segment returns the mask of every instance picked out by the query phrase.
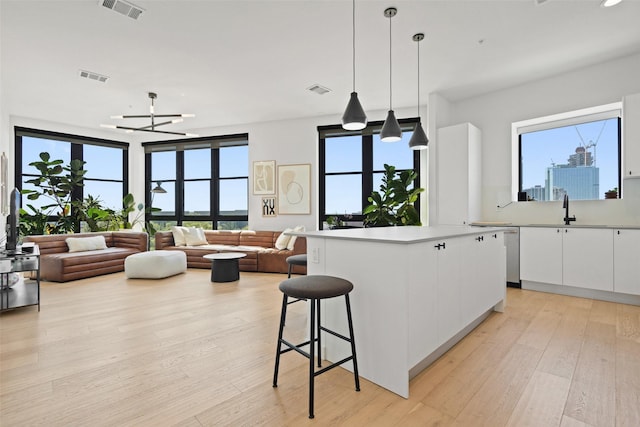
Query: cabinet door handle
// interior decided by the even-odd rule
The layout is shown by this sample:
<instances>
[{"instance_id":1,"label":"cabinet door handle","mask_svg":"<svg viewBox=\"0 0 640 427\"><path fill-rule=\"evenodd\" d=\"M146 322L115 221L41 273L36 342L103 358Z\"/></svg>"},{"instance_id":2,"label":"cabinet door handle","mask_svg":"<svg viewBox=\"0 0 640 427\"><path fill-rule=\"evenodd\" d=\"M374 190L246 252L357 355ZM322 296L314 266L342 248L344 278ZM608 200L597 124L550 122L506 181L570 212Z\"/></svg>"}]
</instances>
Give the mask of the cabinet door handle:
<instances>
[{"instance_id":1,"label":"cabinet door handle","mask_svg":"<svg viewBox=\"0 0 640 427\"><path fill-rule=\"evenodd\" d=\"M497 239L497 233L496 233L492 235L494 236L493 237Z\"/></svg>"},{"instance_id":2,"label":"cabinet door handle","mask_svg":"<svg viewBox=\"0 0 640 427\"><path fill-rule=\"evenodd\" d=\"M565 233L568 233L568 231L569 230L565 229Z\"/></svg>"},{"instance_id":3,"label":"cabinet door handle","mask_svg":"<svg viewBox=\"0 0 640 427\"><path fill-rule=\"evenodd\" d=\"M617 234L620 235L621 234L619 229L618 231L617 229Z\"/></svg>"},{"instance_id":4,"label":"cabinet door handle","mask_svg":"<svg viewBox=\"0 0 640 427\"><path fill-rule=\"evenodd\" d=\"M479 242L482 241L483 241L483 236L479 236L474 239Z\"/></svg>"},{"instance_id":5,"label":"cabinet door handle","mask_svg":"<svg viewBox=\"0 0 640 427\"><path fill-rule=\"evenodd\" d=\"M557 229L557 233L560 233L560 229Z\"/></svg>"},{"instance_id":6,"label":"cabinet door handle","mask_svg":"<svg viewBox=\"0 0 640 427\"><path fill-rule=\"evenodd\" d=\"M442 244L438 244L433 247L435 248L439 249L437 250L444 249L446 248L446 244L443 242Z\"/></svg>"}]
</instances>

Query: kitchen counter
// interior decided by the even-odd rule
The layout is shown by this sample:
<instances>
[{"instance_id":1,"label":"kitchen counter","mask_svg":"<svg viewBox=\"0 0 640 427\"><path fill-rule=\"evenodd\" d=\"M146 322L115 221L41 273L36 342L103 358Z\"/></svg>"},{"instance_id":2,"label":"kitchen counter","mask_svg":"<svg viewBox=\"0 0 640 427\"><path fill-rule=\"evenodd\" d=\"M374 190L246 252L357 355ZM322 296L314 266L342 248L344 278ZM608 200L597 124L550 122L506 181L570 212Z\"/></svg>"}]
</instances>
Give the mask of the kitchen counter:
<instances>
[{"instance_id":1,"label":"kitchen counter","mask_svg":"<svg viewBox=\"0 0 640 427\"><path fill-rule=\"evenodd\" d=\"M471 226L480 227L494 227L498 226L497 224L501 227L535 227L558 228L563 228L567 227L572 228L581 228L604 229L640 229L640 225L601 225L581 224L577 224L573 223L569 225L561 224L528 224L506 223L494 223L476 222L471 224Z\"/></svg>"},{"instance_id":2,"label":"kitchen counter","mask_svg":"<svg viewBox=\"0 0 640 427\"><path fill-rule=\"evenodd\" d=\"M409 396L409 380L423 370L486 318L492 310L502 310L506 294L504 229L496 227L486 228L461 226L414 227L415 226L329 230L290 233L307 237L308 274L330 275L344 278L355 285L350 295L360 376L405 398ZM344 335L347 334L345 307L342 298L325 300L322 305L322 319L325 326ZM329 361L341 360L348 352L348 344L326 333L323 337L322 355ZM348 362L344 367L352 369Z\"/></svg>"}]
</instances>

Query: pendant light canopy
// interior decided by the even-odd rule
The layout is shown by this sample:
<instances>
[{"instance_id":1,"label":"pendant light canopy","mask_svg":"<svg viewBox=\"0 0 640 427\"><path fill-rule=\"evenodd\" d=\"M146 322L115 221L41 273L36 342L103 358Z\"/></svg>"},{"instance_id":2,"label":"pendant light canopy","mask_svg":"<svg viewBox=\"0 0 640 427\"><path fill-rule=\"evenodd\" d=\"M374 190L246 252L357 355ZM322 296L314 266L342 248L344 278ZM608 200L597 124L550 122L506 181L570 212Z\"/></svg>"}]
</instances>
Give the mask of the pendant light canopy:
<instances>
[{"instance_id":1,"label":"pendant light canopy","mask_svg":"<svg viewBox=\"0 0 640 427\"><path fill-rule=\"evenodd\" d=\"M355 0L352 0L352 54L353 62L352 66L353 74L353 89L347 106L342 117L342 127L347 130L360 130L366 127L367 123L367 117L358 98L358 95L355 89Z\"/></svg>"},{"instance_id":2,"label":"pendant light canopy","mask_svg":"<svg viewBox=\"0 0 640 427\"><path fill-rule=\"evenodd\" d=\"M397 14L397 9L392 7L385 9L384 14L385 17L389 18L389 65L390 73L389 71L390 91L390 105L387 117L381 130L380 137L381 141L386 142L394 142L399 141L402 137L402 131L392 108L392 45L391 18Z\"/></svg>"},{"instance_id":3,"label":"pendant light canopy","mask_svg":"<svg viewBox=\"0 0 640 427\"><path fill-rule=\"evenodd\" d=\"M412 136L409 142L409 147L414 150L420 150L428 148L428 138L422 126L420 116L420 43L424 38L424 33L418 33L413 36L413 41L417 42L418 48L418 53L417 57L418 61L418 83L417 87L418 97L418 101L417 105L418 111L418 122L416 126Z\"/></svg>"}]
</instances>

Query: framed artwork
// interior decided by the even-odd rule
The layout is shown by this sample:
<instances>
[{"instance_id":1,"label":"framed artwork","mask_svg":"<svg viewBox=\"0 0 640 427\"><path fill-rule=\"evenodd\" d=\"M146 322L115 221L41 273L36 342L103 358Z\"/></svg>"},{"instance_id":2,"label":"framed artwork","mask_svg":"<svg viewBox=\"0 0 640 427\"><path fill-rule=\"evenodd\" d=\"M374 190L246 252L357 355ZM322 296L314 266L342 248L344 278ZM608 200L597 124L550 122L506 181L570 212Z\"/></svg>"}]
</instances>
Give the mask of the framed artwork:
<instances>
[{"instance_id":1,"label":"framed artwork","mask_svg":"<svg viewBox=\"0 0 640 427\"><path fill-rule=\"evenodd\" d=\"M278 165L278 192L277 196L278 202L278 213L282 215L287 214L311 214L310 200L311 178L311 164L298 164L296 165Z\"/></svg>"},{"instance_id":2,"label":"framed artwork","mask_svg":"<svg viewBox=\"0 0 640 427\"><path fill-rule=\"evenodd\" d=\"M267 217L273 217L277 216L276 205L276 197L263 197L262 200L262 216Z\"/></svg>"},{"instance_id":3,"label":"framed artwork","mask_svg":"<svg viewBox=\"0 0 640 427\"><path fill-rule=\"evenodd\" d=\"M253 194L258 195L276 194L275 181L275 161L253 161Z\"/></svg>"}]
</instances>

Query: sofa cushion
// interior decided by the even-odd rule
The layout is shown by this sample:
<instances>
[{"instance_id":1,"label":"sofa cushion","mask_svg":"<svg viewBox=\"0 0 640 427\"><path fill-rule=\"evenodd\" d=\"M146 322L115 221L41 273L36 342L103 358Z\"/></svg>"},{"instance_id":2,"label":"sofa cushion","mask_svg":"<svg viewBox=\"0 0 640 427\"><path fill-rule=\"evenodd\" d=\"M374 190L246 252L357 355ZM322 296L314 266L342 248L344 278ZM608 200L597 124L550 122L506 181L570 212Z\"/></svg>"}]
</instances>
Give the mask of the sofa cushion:
<instances>
[{"instance_id":1,"label":"sofa cushion","mask_svg":"<svg viewBox=\"0 0 640 427\"><path fill-rule=\"evenodd\" d=\"M66 242L68 247L68 252L80 252L107 249L105 238L101 234L96 236L88 237L72 237L66 238Z\"/></svg>"},{"instance_id":2,"label":"sofa cushion","mask_svg":"<svg viewBox=\"0 0 640 427\"><path fill-rule=\"evenodd\" d=\"M188 227L183 230L186 246L194 246L207 245L207 241L205 237L204 232L202 228Z\"/></svg>"},{"instance_id":3,"label":"sofa cushion","mask_svg":"<svg viewBox=\"0 0 640 427\"><path fill-rule=\"evenodd\" d=\"M286 234L294 230L291 228L286 228L278 237L276 240L275 244L275 248L281 250L286 249L290 240L292 236Z\"/></svg>"},{"instance_id":4,"label":"sofa cushion","mask_svg":"<svg viewBox=\"0 0 640 427\"><path fill-rule=\"evenodd\" d=\"M185 246L186 244L185 236L184 235L184 230L188 227L178 226L174 226L170 229L173 235L175 246Z\"/></svg>"},{"instance_id":5,"label":"sofa cushion","mask_svg":"<svg viewBox=\"0 0 640 427\"><path fill-rule=\"evenodd\" d=\"M296 242L297 236L290 236L289 240L287 244L286 249L291 250L293 250ZM291 231L296 232L300 232L305 231L305 227L302 225L294 227ZM284 233L283 234L287 231L286 230L282 232Z\"/></svg>"}]
</instances>

